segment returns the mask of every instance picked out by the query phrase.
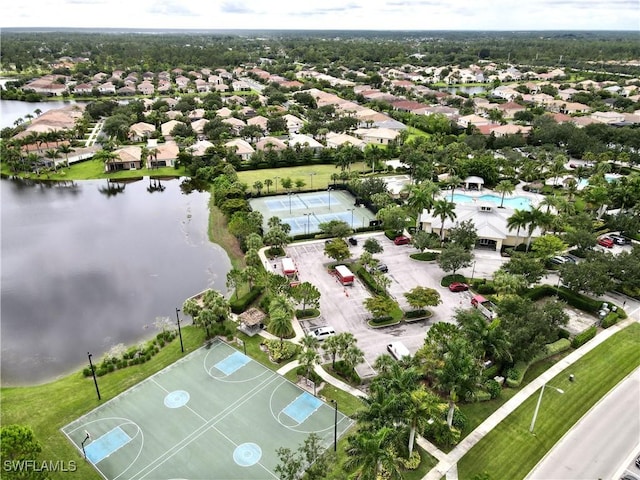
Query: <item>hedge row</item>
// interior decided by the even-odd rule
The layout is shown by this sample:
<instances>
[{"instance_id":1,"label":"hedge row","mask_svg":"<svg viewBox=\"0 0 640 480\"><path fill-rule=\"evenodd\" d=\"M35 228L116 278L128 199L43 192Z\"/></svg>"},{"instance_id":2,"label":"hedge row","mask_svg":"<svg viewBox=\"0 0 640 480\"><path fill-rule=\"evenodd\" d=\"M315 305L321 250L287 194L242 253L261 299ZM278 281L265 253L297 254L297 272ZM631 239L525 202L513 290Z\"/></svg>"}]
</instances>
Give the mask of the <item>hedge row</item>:
<instances>
[{"instance_id":1,"label":"hedge row","mask_svg":"<svg viewBox=\"0 0 640 480\"><path fill-rule=\"evenodd\" d=\"M249 305L255 301L263 292L263 288L254 286L248 293L242 296L237 298L233 297L230 301L230 306L233 313L239 314L245 311Z\"/></svg>"},{"instance_id":2,"label":"hedge row","mask_svg":"<svg viewBox=\"0 0 640 480\"><path fill-rule=\"evenodd\" d=\"M596 336L597 329L594 325L586 330L579 334L575 336L572 342L572 347L577 348L581 346Z\"/></svg>"},{"instance_id":3,"label":"hedge row","mask_svg":"<svg viewBox=\"0 0 640 480\"><path fill-rule=\"evenodd\" d=\"M542 285L531 288L524 295L534 301L535 301L545 297L556 295L570 305L583 311L591 313L596 313L601 309L602 302L598 300L592 299L581 294L576 293L565 287L561 287L557 288L549 285Z\"/></svg>"},{"instance_id":4,"label":"hedge row","mask_svg":"<svg viewBox=\"0 0 640 480\"><path fill-rule=\"evenodd\" d=\"M350 267L358 277L365 285L370 291L376 295L386 295L386 291L378 286L373 279L370 273L365 270L362 266L353 263Z\"/></svg>"},{"instance_id":5,"label":"hedge row","mask_svg":"<svg viewBox=\"0 0 640 480\"><path fill-rule=\"evenodd\" d=\"M423 252L419 253L411 254L410 257L411 259L419 261L433 261L437 259L440 254L437 252Z\"/></svg>"},{"instance_id":6,"label":"hedge row","mask_svg":"<svg viewBox=\"0 0 640 480\"><path fill-rule=\"evenodd\" d=\"M567 350L573 345L567 338L562 338L554 342L546 345L544 351L537 355L529 362L518 362L508 371L506 382L509 387L514 388L518 388L521 384L526 372L531 365L542 360Z\"/></svg>"},{"instance_id":7,"label":"hedge row","mask_svg":"<svg viewBox=\"0 0 640 480\"><path fill-rule=\"evenodd\" d=\"M618 316L617 312L609 312L611 313L607 314L601 322L601 326L605 329L617 323L620 317Z\"/></svg>"}]
</instances>

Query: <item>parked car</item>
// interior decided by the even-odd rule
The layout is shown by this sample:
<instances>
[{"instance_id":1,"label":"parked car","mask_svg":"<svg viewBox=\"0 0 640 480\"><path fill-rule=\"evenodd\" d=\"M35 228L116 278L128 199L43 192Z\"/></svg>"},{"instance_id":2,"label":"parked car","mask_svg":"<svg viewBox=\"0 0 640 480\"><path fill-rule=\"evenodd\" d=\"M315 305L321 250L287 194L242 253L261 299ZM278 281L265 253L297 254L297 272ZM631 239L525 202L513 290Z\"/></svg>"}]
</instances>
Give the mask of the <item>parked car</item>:
<instances>
[{"instance_id":1,"label":"parked car","mask_svg":"<svg viewBox=\"0 0 640 480\"><path fill-rule=\"evenodd\" d=\"M376 265L371 267L370 267L369 271L372 272L377 271L375 270L385 273L389 272L388 271L388 267L387 265L383 263L380 263Z\"/></svg>"},{"instance_id":2,"label":"parked car","mask_svg":"<svg viewBox=\"0 0 640 480\"><path fill-rule=\"evenodd\" d=\"M397 245L406 245L410 243L410 239L407 237L403 236L399 236L394 239L394 244Z\"/></svg>"},{"instance_id":3,"label":"parked car","mask_svg":"<svg viewBox=\"0 0 640 480\"><path fill-rule=\"evenodd\" d=\"M635 463L636 467L640 468L640 455L636 457Z\"/></svg>"},{"instance_id":4,"label":"parked car","mask_svg":"<svg viewBox=\"0 0 640 480\"><path fill-rule=\"evenodd\" d=\"M448 287L451 292L456 292L467 291L469 288L467 284L460 282L453 282Z\"/></svg>"},{"instance_id":5,"label":"parked car","mask_svg":"<svg viewBox=\"0 0 640 480\"><path fill-rule=\"evenodd\" d=\"M567 263L568 260L563 256L555 256L550 259L550 262L554 264L561 265Z\"/></svg>"},{"instance_id":6,"label":"parked car","mask_svg":"<svg viewBox=\"0 0 640 480\"><path fill-rule=\"evenodd\" d=\"M312 330L309 334L314 337L320 341L321 341L334 335L335 335L335 331L332 327L326 326L327 327L322 327Z\"/></svg>"},{"instance_id":7,"label":"parked car","mask_svg":"<svg viewBox=\"0 0 640 480\"><path fill-rule=\"evenodd\" d=\"M621 235L617 234L609 234L609 238L611 238L616 245L625 245L631 242L628 239Z\"/></svg>"},{"instance_id":8,"label":"parked car","mask_svg":"<svg viewBox=\"0 0 640 480\"><path fill-rule=\"evenodd\" d=\"M597 243L602 246L607 248L611 248L614 246L614 242L611 238L607 237L603 237L599 239Z\"/></svg>"},{"instance_id":9,"label":"parked car","mask_svg":"<svg viewBox=\"0 0 640 480\"><path fill-rule=\"evenodd\" d=\"M358 244L357 238L356 240L354 237L352 237L348 239L349 243L354 246Z\"/></svg>"},{"instance_id":10,"label":"parked car","mask_svg":"<svg viewBox=\"0 0 640 480\"><path fill-rule=\"evenodd\" d=\"M640 480L634 475L630 474L626 473L628 474L624 474L621 478L620 476L620 480Z\"/></svg>"},{"instance_id":11,"label":"parked car","mask_svg":"<svg viewBox=\"0 0 640 480\"><path fill-rule=\"evenodd\" d=\"M573 263L577 263L577 258L569 255L563 255L561 256L566 262Z\"/></svg>"}]
</instances>

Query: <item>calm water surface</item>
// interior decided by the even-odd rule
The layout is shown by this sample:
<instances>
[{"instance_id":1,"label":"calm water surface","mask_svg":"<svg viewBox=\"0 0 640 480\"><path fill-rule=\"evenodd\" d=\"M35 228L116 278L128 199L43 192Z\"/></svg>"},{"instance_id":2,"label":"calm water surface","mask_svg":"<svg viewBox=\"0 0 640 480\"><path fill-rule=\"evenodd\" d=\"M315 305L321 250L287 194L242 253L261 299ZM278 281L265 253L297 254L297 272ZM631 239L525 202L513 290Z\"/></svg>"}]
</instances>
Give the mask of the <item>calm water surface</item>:
<instances>
[{"instance_id":1,"label":"calm water surface","mask_svg":"<svg viewBox=\"0 0 640 480\"><path fill-rule=\"evenodd\" d=\"M43 382L86 365L89 350L97 360L112 346L120 343L133 344L157 334L154 322L158 316L175 320L175 311L189 296L211 287L226 293L226 274L230 268L230 261L222 248L209 242L206 234L208 219L208 193L182 194L179 180L162 181L165 191L149 193L149 179L125 185L121 193L108 192L106 181L82 181L67 185L53 184L28 184L22 181L2 179L0 183L1 203L1 377L3 386Z\"/></svg>"}]
</instances>

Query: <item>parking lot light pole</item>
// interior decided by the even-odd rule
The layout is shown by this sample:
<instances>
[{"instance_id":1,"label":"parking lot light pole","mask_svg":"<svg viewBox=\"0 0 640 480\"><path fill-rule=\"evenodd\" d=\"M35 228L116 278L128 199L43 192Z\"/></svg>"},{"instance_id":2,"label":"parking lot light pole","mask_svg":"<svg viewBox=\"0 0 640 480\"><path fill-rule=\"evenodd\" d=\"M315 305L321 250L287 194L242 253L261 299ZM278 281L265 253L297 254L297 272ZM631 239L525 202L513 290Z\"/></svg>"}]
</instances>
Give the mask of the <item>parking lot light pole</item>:
<instances>
[{"instance_id":1,"label":"parking lot light pole","mask_svg":"<svg viewBox=\"0 0 640 480\"><path fill-rule=\"evenodd\" d=\"M311 172L310 175L310 185L312 191L313 189L313 176L317 175L316 174L315 172Z\"/></svg>"},{"instance_id":2,"label":"parking lot light pole","mask_svg":"<svg viewBox=\"0 0 640 480\"><path fill-rule=\"evenodd\" d=\"M289 201L289 212L291 215L291 208L292 210L291 203L292 192L288 192L287 195L288 193Z\"/></svg>"},{"instance_id":3,"label":"parking lot light pole","mask_svg":"<svg viewBox=\"0 0 640 480\"><path fill-rule=\"evenodd\" d=\"M306 233L307 234L309 234L310 226L309 221L310 223L310 216L313 214L310 212L308 213L304 213L303 216L304 214L307 218Z\"/></svg>"},{"instance_id":4,"label":"parking lot light pole","mask_svg":"<svg viewBox=\"0 0 640 480\"><path fill-rule=\"evenodd\" d=\"M331 203L331 198L330 193L332 189L333 188L329 187L327 188L328 194L328 207L329 211L331 210L331 206L330 201Z\"/></svg>"},{"instance_id":5,"label":"parking lot light pole","mask_svg":"<svg viewBox=\"0 0 640 480\"><path fill-rule=\"evenodd\" d=\"M88 356L90 367L92 374L98 399L99 400L101 400L101 397L98 385L94 367L92 363L92 354L88 352Z\"/></svg>"},{"instance_id":6,"label":"parking lot light pole","mask_svg":"<svg viewBox=\"0 0 640 480\"><path fill-rule=\"evenodd\" d=\"M178 329L180 341L181 348L181 352L184 353L183 338L182 340L180 321L179 315L180 309L178 308L176 308L176 316Z\"/></svg>"},{"instance_id":7,"label":"parking lot light pole","mask_svg":"<svg viewBox=\"0 0 640 480\"><path fill-rule=\"evenodd\" d=\"M533 434L535 424L541 403L541 402L545 387L548 385L546 383L542 385L539 396L533 416L529 431ZM560 394L564 394L564 391L561 389L550 385L548 386L555 390Z\"/></svg>"},{"instance_id":8,"label":"parking lot light pole","mask_svg":"<svg viewBox=\"0 0 640 480\"><path fill-rule=\"evenodd\" d=\"M278 179L280 178L279 176L275 176L275 193L277 193L278 183Z\"/></svg>"},{"instance_id":9,"label":"parking lot light pole","mask_svg":"<svg viewBox=\"0 0 640 480\"><path fill-rule=\"evenodd\" d=\"M349 208L351 209L346 209L351 212L351 229L353 229L354 212L355 208Z\"/></svg>"},{"instance_id":10,"label":"parking lot light pole","mask_svg":"<svg viewBox=\"0 0 640 480\"><path fill-rule=\"evenodd\" d=\"M471 276L471 280L473 280L475 271L476 261L474 261L473 264L472 272Z\"/></svg>"},{"instance_id":11,"label":"parking lot light pole","mask_svg":"<svg viewBox=\"0 0 640 480\"><path fill-rule=\"evenodd\" d=\"M337 422L338 406L338 402L335 400L331 400L331 403L334 403L334 452L338 451L337 450Z\"/></svg>"}]
</instances>

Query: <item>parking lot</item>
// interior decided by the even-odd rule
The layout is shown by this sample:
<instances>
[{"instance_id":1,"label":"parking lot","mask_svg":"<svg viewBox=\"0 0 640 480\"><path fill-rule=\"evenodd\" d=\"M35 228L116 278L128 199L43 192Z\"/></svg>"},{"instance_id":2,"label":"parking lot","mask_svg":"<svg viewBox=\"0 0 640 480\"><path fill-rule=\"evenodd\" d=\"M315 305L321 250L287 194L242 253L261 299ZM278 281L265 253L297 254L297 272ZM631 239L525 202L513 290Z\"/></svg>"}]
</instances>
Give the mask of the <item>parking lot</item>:
<instances>
[{"instance_id":1,"label":"parking lot","mask_svg":"<svg viewBox=\"0 0 640 480\"><path fill-rule=\"evenodd\" d=\"M321 294L320 305L321 317L300 323L305 331L320 326L331 325L338 333L347 331L353 333L358 340L358 346L365 352L365 362L357 368L362 379L374 375L372 365L377 357L386 352L386 345L394 341L402 341L413 354L422 344L428 328L436 322L451 321L456 309L469 306L469 296L467 292L453 293L439 284L445 274L435 262L424 262L412 260L408 255L418 251L410 245L396 246L381 233L356 236L359 245L350 246L353 261L363 253L363 242L369 237L375 237L385 250L374 256L389 267L388 276L392 282L388 290L404 310L410 309L403 294L417 286L434 288L441 294L442 303L438 306L429 308L434 314L429 320L412 323L402 323L396 326L373 329L366 324L371 315L364 307L363 302L370 295L366 288L357 278L353 286L343 287L334 276L328 273L328 265L334 261L324 255L324 239L287 246L287 253L297 265L300 281L308 281L317 286ZM476 275L489 276L499 267L503 260L497 252L475 252L476 260L475 266L460 271L463 275L471 276L473 270Z\"/></svg>"}]
</instances>

